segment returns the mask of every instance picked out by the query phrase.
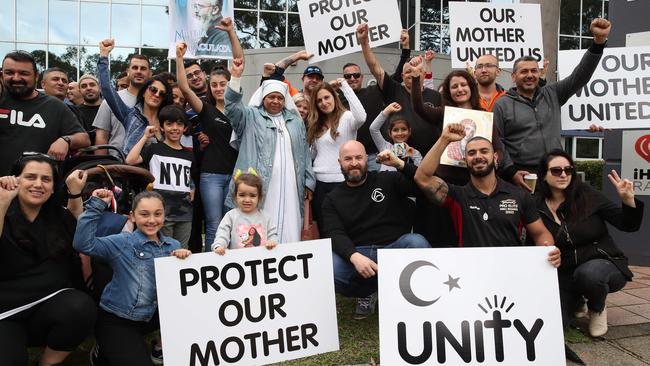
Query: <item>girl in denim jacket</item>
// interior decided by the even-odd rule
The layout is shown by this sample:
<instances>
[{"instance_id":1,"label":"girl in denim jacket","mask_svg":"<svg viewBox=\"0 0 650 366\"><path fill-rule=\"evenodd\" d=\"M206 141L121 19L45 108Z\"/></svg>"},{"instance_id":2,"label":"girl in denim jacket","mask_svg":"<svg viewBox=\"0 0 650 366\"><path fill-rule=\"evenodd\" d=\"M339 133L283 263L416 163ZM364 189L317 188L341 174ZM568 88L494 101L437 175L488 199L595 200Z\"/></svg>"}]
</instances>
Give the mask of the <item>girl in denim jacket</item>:
<instances>
[{"instance_id":1,"label":"girl in denim jacket","mask_svg":"<svg viewBox=\"0 0 650 366\"><path fill-rule=\"evenodd\" d=\"M144 339L145 335L159 328L154 265L154 258L172 255L183 260L191 254L190 250L183 249L177 240L159 234L164 222L164 203L160 194L150 191L143 191L134 198L130 219L138 228L133 232L125 232L105 237L96 237L96 230L103 211L112 203L113 197L111 190L99 189L93 192L91 197L85 204L85 211L79 218L76 229L73 246L77 251L109 262L113 270L113 277L102 293L98 318L95 331L97 345L91 355L91 363L95 366L134 366L151 365L149 351Z\"/></svg>"}]
</instances>

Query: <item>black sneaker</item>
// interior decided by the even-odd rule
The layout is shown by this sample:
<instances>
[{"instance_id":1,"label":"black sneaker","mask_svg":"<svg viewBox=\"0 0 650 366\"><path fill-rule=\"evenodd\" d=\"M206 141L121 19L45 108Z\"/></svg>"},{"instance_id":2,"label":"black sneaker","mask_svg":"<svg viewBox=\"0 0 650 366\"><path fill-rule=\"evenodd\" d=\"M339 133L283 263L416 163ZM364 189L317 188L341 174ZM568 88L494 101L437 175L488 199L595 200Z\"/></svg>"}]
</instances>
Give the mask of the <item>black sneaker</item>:
<instances>
[{"instance_id":1,"label":"black sneaker","mask_svg":"<svg viewBox=\"0 0 650 366\"><path fill-rule=\"evenodd\" d=\"M152 342L151 353L150 358L154 365L163 365L163 355L162 348L158 348L157 345Z\"/></svg>"},{"instance_id":2,"label":"black sneaker","mask_svg":"<svg viewBox=\"0 0 650 366\"><path fill-rule=\"evenodd\" d=\"M357 302L356 306L354 319L360 320L366 318L371 314L375 313L375 310L377 302L377 293L373 293L373 294L367 297L363 298L357 298Z\"/></svg>"}]
</instances>

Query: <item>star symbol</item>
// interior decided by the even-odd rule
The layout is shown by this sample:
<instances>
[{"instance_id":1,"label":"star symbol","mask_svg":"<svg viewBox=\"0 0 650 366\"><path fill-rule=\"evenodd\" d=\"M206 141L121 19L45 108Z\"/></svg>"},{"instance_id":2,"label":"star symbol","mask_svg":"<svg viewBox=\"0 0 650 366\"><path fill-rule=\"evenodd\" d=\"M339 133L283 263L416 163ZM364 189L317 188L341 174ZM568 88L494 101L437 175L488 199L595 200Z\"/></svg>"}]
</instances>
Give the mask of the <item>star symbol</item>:
<instances>
[{"instance_id":1,"label":"star symbol","mask_svg":"<svg viewBox=\"0 0 650 366\"><path fill-rule=\"evenodd\" d=\"M442 283L445 284L449 286L449 292L451 292L453 288L457 288L459 289L461 288L458 284L460 277L456 278L454 278L450 275L448 275L449 280Z\"/></svg>"}]
</instances>

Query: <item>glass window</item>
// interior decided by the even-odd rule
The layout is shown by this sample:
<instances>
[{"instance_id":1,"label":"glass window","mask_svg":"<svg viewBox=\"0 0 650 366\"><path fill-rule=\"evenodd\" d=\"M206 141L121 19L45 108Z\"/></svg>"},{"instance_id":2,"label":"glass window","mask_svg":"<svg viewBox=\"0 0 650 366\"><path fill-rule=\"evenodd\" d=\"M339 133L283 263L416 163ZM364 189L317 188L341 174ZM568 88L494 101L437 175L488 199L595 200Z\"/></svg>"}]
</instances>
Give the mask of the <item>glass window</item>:
<instances>
[{"instance_id":1,"label":"glass window","mask_svg":"<svg viewBox=\"0 0 650 366\"><path fill-rule=\"evenodd\" d=\"M138 48L115 48L111 53L110 65L111 75L116 75L123 71L127 69L130 56L134 54L138 54Z\"/></svg>"},{"instance_id":2,"label":"glass window","mask_svg":"<svg viewBox=\"0 0 650 366\"><path fill-rule=\"evenodd\" d=\"M440 23L441 15L441 0L421 0L421 21L426 22L436 23Z\"/></svg>"},{"instance_id":3,"label":"glass window","mask_svg":"<svg viewBox=\"0 0 650 366\"><path fill-rule=\"evenodd\" d=\"M141 21L140 12L140 6L128 5L112 4L112 11L111 28L112 38L115 38L116 45L123 46L133 46L140 45L140 25Z\"/></svg>"},{"instance_id":4,"label":"glass window","mask_svg":"<svg viewBox=\"0 0 650 366\"><path fill-rule=\"evenodd\" d=\"M236 8L255 9L257 8L257 0L235 0L234 7Z\"/></svg>"},{"instance_id":5,"label":"glass window","mask_svg":"<svg viewBox=\"0 0 650 366\"><path fill-rule=\"evenodd\" d=\"M560 36L559 43L559 49L562 50L580 49L580 39L576 37L568 37Z\"/></svg>"},{"instance_id":6,"label":"glass window","mask_svg":"<svg viewBox=\"0 0 650 366\"><path fill-rule=\"evenodd\" d=\"M567 35L579 35L580 21L580 0L563 0L562 3L562 8L560 14L560 33Z\"/></svg>"},{"instance_id":7,"label":"glass window","mask_svg":"<svg viewBox=\"0 0 650 366\"><path fill-rule=\"evenodd\" d=\"M286 8L286 0L260 0L260 9L263 10L271 10L284 11Z\"/></svg>"},{"instance_id":8,"label":"glass window","mask_svg":"<svg viewBox=\"0 0 650 366\"><path fill-rule=\"evenodd\" d=\"M17 6L17 40L21 41L42 42L46 42L47 38L47 30L46 26L47 22L47 0L22 0L16 2Z\"/></svg>"},{"instance_id":9,"label":"glass window","mask_svg":"<svg viewBox=\"0 0 650 366\"><path fill-rule=\"evenodd\" d=\"M440 52L446 54L450 54L451 50L450 35L449 25L444 25L442 26L441 39L441 48Z\"/></svg>"},{"instance_id":10,"label":"glass window","mask_svg":"<svg viewBox=\"0 0 650 366\"><path fill-rule=\"evenodd\" d=\"M14 40L15 20L15 11L13 2L9 2L8 4L3 4L3 6L0 6L0 39L7 40Z\"/></svg>"},{"instance_id":11,"label":"glass window","mask_svg":"<svg viewBox=\"0 0 650 366\"><path fill-rule=\"evenodd\" d=\"M422 24L421 27L420 42L420 46L422 50L432 49L435 53L440 53L440 35L441 33L439 25Z\"/></svg>"},{"instance_id":12,"label":"glass window","mask_svg":"<svg viewBox=\"0 0 650 366\"><path fill-rule=\"evenodd\" d=\"M292 46L304 46L304 42L299 15L297 14L288 14L289 25L287 41L287 46L291 47Z\"/></svg>"},{"instance_id":13,"label":"glass window","mask_svg":"<svg viewBox=\"0 0 650 366\"><path fill-rule=\"evenodd\" d=\"M151 47L168 47L169 37L168 31L169 23L169 18L165 7L155 6L143 6L142 9L143 13L142 22L142 46Z\"/></svg>"},{"instance_id":14,"label":"glass window","mask_svg":"<svg viewBox=\"0 0 650 366\"><path fill-rule=\"evenodd\" d=\"M298 12L297 1L298 0L289 0L288 3L288 10L291 12Z\"/></svg>"},{"instance_id":15,"label":"glass window","mask_svg":"<svg viewBox=\"0 0 650 366\"><path fill-rule=\"evenodd\" d=\"M25 51L31 53L35 60L36 61L37 69L41 72L46 69L46 59L47 57L46 52L47 46L44 44L35 44L17 43L16 50L20 50Z\"/></svg>"},{"instance_id":16,"label":"glass window","mask_svg":"<svg viewBox=\"0 0 650 366\"><path fill-rule=\"evenodd\" d=\"M257 12L241 11L234 11L236 26L238 37L243 48L257 48Z\"/></svg>"},{"instance_id":17,"label":"glass window","mask_svg":"<svg viewBox=\"0 0 650 366\"><path fill-rule=\"evenodd\" d=\"M113 5L114 4L116 3L131 4L140 4L140 0L112 0Z\"/></svg>"},{"instance_id":18,"label":"glass window","mask_svg":"<svg viewBox=\"0 0 650 366\"><path fill-rule=\"evenodd\" d=\"M142 4L161 5L167 5L169 4L169 0L142 0Z\"/></svg>"},{"instance_id":19,"label":"glass window","mask_svg":"<svg viewBox=\"0 0 650 366\"><path fill-rule=\"evenodd\" d=\"M94 75L98 78L97 63L99 56L99 47L82 46L79 51L79 74L82 75L88 73Z\"/></svg>"},{"instance_id":20,"label":"glass window","mask_svg":"<svg viewBox=\"0 0 650 366\"><path fill-rule=\"evenodd\" d=\"M600 143L600 139L576 138L576 151L575 155L577 159L600 159L600 151L599 147Z\"/></svg>"},{"instance_id":21,"label":"glass window","mask_svg":"<svg viewBox=\"0 0 650 366\"><path fill-rule=\"evenodd\" d=\"M593 39L591 38L581 38L581 49L588 49L591 45L593 43Z\"/></svg>"},{"instance_id":22,"label":"glass window","mask_svg":"<svg viewBox=\"0 0 650 366\"><path fill-rule=\"evenodd\" d=\"M168 50L166 49L143 49L141 50L141 54L147 56L150 60L152 72L154 75L159 73L168 71L169 65L167 58Z\"/></svg>"},{"instance_id":23,"label":"glass window","mask_svg":"<svg viewBox=\"0 0 650 366\"><path fill-rule=\"evenodd\" d=\"M0 55L4 56L5 55L10 52L15 50L16 48L14 43L10 42L0 42ZM1 62L1 58L0 60Z\"/></svg>"},{"instance_id":24,"label":"glass window","mask_svg":"<svg viewBox=\"0 0 650 366\"><path fill-rule=\"evenodd\" d=\"M285 45L286 18L284 13L272 13L260 12L259 29L259 48L284 47Z\"/></svg>"},{"instance_id":25,"label":"glass window","mask_svg":"<svg viewBox=\"0 0 650 366\"><path fill-rule=\"evenodd\" d=\"M78 3L76 2L54 0L50 0L49 5L49 43L55 43L74 44L78 43Z\"/></svg>"},{"instance_id":26,"label":"glass window","mask_svg":"<svg viewBox=\"0 0 650 366\"><path fill-rule=\"evenodd\" d=\"M78 52L78 48L75 46L65 46L49 45L48 64L48 68L57 67L64 69L67 73L69 80L77 80Z\"/></svg>"},{"instance_id":27,"label":"glass window","mask_svg":"<svg viewBox=\"0 0 650 366\"><path fill-rule=\"evenodd\" d=\"M582 36L591 36L590 27L591 21L596 18L600 17L602 12L602 0L582 0Z\"/></svg>"},{"instance_id":28,"label":"glass window","mask_svg":"<svg viewBox=\"0 0 650 366\"><path fill-rule=\"evenodd\" d=\"M82 3L80 5L80 40L81 44L96 45L102 40L110 37L110 31L109 16L110 10L108 4L92 3Z\"/></svg>"}]
</instances>

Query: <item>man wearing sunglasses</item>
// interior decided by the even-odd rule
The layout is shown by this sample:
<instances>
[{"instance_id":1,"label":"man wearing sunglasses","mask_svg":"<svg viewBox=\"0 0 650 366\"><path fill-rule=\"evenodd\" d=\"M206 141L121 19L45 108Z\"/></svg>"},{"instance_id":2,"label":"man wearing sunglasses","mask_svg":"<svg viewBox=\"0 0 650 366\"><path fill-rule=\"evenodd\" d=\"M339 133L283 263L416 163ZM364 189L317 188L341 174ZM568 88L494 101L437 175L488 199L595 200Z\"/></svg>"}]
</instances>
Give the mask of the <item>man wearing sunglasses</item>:
<instances>
[{"instance_id":1,"label":"man wearing sunglasses","mask_svg":"<svg viewBox=\"0 0 650 366\"><path fill-rule=\"evenodd\" d=\"M610 22L601 18L592 20L590 29L593 36L593 42L571 74L559 82L540 86L540 71L537 60L530 56L525 56L515 61L512 73L512 79L516 86L511 89L496 102L493 110L495 123L500 133L505 148L500 175L525 189L532 190L525 183L523 177L531 172L536 172L541 158L547 152L557 149L562 149L561 138L561 107L579 90L588 83L601 60L611 26ZM602 131L602 127L592 125L588 131Z\"/></svg>"},{"instance_id":2,"label":"man wearing sunglasses","mask_svg":"<svg viewBox=\"0 0 650 366\"><path fill-rule=\"evenodd\" d=\"M8 175L12 164L20 156L23 151L34 151L49 154L57 160L64 160L71 149L76 149L88 146L90 142L88 135L83 129L76 117L62 101L37 91L36 84L38 77L38 73L35 60L31 54L21 51L15 51L5 55L2 64L2 79L6 89L0 98L0 156L0 176Z\"/></svg>"}]
</instances>

